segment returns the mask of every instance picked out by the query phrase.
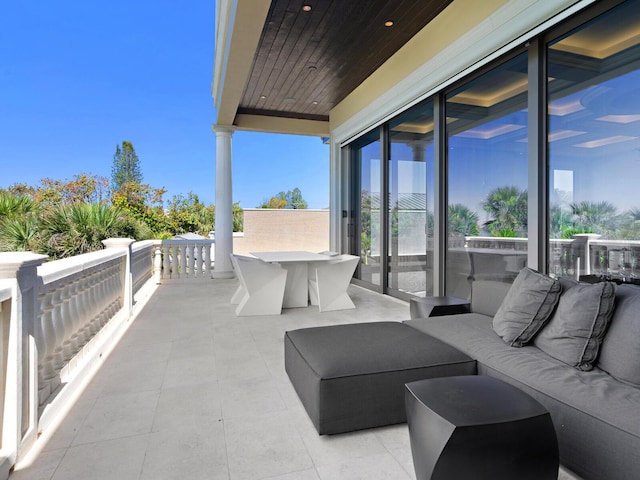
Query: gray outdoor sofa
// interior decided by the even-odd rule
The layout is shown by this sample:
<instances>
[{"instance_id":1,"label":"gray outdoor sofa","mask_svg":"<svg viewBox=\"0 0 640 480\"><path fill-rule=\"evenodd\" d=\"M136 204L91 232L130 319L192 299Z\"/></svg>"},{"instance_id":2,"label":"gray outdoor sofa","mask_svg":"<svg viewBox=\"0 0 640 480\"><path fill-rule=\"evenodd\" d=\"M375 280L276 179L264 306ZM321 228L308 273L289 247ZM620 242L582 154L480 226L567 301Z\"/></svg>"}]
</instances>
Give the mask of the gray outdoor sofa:
<instances>
[{"instance_id":1,"label":"gray outdoor sofa","mask_svg":"<svg viewBox=\"0 0 640 480\"><path fill-rule=\"evenodd\" d=\"M560 333L560 345L553 345L553 335L561 316L580 318L583 305L594 302L585 300L586 287L579 302L547 305L551 319L521 347L510 346L518 343L492 322L510 288L509 284L492 281L477 281L472 286L471 313L467 313L409 320L403 323L389 322L331 326L290 331L285 334L285 366L293 385L319 433L336 433L405 421L402 384L419 379L440 376L477 374L496 377L521 389L539 401L551 414L558 438L561 464L586 479L640 479L640 287L623 285L617 287L609 322L599 326L577 333L591 338L583 350L576 351L581 360L591 355L591 364L567 364L566 352L576 353L575 346L562 344L564 334ZM565 290L573 286L569 282L563 282ZM558 298L569 297L564 291ZM607 312L599 312L603 319Z\"/></svg>"}]
</instances>

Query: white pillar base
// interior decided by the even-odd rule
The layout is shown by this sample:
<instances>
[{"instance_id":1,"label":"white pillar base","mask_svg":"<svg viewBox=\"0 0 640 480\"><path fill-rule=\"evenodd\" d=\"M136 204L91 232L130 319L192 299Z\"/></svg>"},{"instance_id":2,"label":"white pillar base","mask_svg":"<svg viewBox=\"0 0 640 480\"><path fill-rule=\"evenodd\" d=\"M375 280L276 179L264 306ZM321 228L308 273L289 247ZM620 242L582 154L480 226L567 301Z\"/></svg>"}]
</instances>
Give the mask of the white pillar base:
<instances>
[{"instance_id":1,"label":"white pillar base","mask_svg":"<svg viewBox=\"0 0 640 480\"><path fill-rule=\"evenodd\" d=\"M235 273L232 271L218 271L214 269L211 276L212 279L232 279L236 278Z\"/></svg>"}]
</instances>

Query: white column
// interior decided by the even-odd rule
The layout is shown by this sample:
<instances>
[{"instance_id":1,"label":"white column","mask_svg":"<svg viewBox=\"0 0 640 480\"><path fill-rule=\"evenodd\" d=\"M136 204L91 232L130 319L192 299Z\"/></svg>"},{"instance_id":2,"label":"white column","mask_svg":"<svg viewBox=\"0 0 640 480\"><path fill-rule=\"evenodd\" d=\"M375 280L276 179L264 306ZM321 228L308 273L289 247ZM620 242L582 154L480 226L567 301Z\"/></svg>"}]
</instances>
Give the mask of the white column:
<instances>
[{"instance_id":1,"label":"white column","mask_svg":"<svg viewBox=\"0 0 640 480\"><path fill-rule=\"evenodd\" d=\"M215 214L215 246L214 269L212 273L212 278L233 278L234 275L230 259L230 255L233 251L232 195L231 137L236 127L215 125L213 129L216 135L216 191Z\"/></svg>"}]
</instances>

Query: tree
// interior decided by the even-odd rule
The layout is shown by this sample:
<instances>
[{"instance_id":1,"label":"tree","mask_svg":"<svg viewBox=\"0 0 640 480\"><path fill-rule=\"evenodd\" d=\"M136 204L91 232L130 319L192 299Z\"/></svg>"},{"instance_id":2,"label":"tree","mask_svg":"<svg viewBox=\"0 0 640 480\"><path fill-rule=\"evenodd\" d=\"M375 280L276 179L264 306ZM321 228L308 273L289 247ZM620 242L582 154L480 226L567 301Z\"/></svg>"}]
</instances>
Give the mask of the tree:
<instances>
[{"instance_id":1,"label":"tree","mask_svg":"<svg viewBox=\"0 0 640 480\"><path fill-rule=\"evenodd\" d=\"M38 216L36 214L36 208L30 197L26 195L14 195L5 191L0 191L0 251L25 251L34 249L38 230L37 225Z\"/></svg>"},{"instance_id":2,"label":"tree","mask_svg":"<svg viewBox=\"0 0 640 480\"><path fill-rule=\"evenodd\" d=\"M602 235L607 238L613 237L620 221L617 210L614 205L607 201L594 202L590 201L583 201L576 203L572 203L570 207L572 215L572 227L578 231L575 233L597 233Z\"/></svg>"},{"instance_id":3,"label":"tree","mask_svg":"<svg viewBox=\"0 0 640 480\"><path fill-rule=\"evenodd\" d=\"M42 233L40 251L49 255L54 259L67 257L103 249L102 240L112 237L132 237L138 239L149 238L151 233L144 225L134 219L129 218L121 208L100 204L77 203L68 205L63 205L48 212L41 220L40 228Z\"/></svg>"},{"instance_id":4,"label":"tree","mask_svg":"<svg viewBox=\"0 0 640 480\"><path fill-rule=\"evenodd\" d=\"M489 192L486 199L483 203L483 208L489 215L491 219L485 222L484 226L492 236L500 237L505 236L513 237L518 235L523 236L527 236L528 214L528 196L526 190L521 190L514 186L498 187Z\"/></svg>"},{"instance_id":5,"label":"tree","mask_svg":"<svg viewBox=\"0 0 640 480\"><path fill-rule=\"evenodd\" d=\"M243 210L240 206L239 202L233 202L232 213L233 232L243 232Z\"/></svg>"},{"instance_id":6,"label":"tree","mask_svg":"<svg viewBox=\"0 0 640 480\"><path fill-rule=\"evenodd\" d=\"M308 208L308 203L303 198L300 189L296 187L292 190L279 192L276 196L272 197L268 200L263 200L261 204L256 208L269 208L292 209L304 209Z\"/></svg>"},{"instance_id":7,"label":"tree","mask_svg":"<svg viewBox=\"0 0 640 480\"><path fill-rule=\"evenodd\" d=\"M76 203L105 203L108 199L107 193L109 186L109 181L106 177L82 173L73 176L72 180L55 180L48 178L41 179L41 186L36 188L32 196L35 203L41 207L45 207L64 205L68 205Z\"/></svg>"},{"instance_id":8,"label":"tree","mask_svg":"<svg viewBox=\"0 0 640 480\"><path fill-rule=\"evenodd\" d=\"M205 206L200 200L198 195L190 191L186 197L182 195L175 195L169 202L168 216L173 223L177 226L179 233L192 232L207 236L209 231L213 229L215 217L215 209L213 205Z\"/></svg>"},{"instance_id":9,"label":"tree","mask_svg":"<svg viewBox=\"0 0 640 480\"><path fill-rule=\"evenodd\" d=\"M117 144L116 151L113 157L112 174L112 189L116 192L121 192L124 186L128 184L141 185L143 178L138 157L132 143L127 141L122 141L122 148Z\"/></svg>"},{"instance_id":10,"label":"tree","mask_svg":"<svg viewBox=\"0 0 640 480\"><path fill-rule=\"evenodd\" d=\"M475 236L479 235L478 220L478 215L463 204L457 203L448 206L448 228L450 236Z\"/></svg>"}]
</instances>

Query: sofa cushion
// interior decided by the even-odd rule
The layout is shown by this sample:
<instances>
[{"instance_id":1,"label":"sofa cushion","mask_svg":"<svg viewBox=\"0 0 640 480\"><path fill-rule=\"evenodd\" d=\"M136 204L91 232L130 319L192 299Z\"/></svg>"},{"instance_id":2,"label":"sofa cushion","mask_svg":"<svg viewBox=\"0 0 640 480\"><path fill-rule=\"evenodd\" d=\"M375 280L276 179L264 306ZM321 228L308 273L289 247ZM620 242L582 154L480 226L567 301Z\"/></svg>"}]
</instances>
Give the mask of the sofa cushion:
<instances>
[{"instance_id":1,"label":"sofa cushion","mask_svg":"<svg viewBox=\"0 0 640 480\"><path fill-rule=\"evenodd\" d=\"M477 313L493 317L499 309L511 286L511 283L487 280L474 280L471 285L471 311Z\"/></svg>"},{"instance_id":2,"label":"sofa cushion","mask_svg":"<svg viewBox=\"0 0 640 480\"><path fill-rule=\"evenodd\" d=\"M561 287L558 281L529 268L524 268L520 272L509 290L502 304L496 313L493 320L493 327L496 333L509 345L515 347L520 347L528 343L544 325L550 317L559 299Z\"/></svg>"},{"instance_id":3,"label":"sofa cushion","mask_svg":"<svg viewBox=\"0 0 640 480\"><path fill-rule=\"evenodd\" d=\"M640 287L629 285L621 285L616 290L616 305L609 329L602 344L597 366L619 380L640 387Z\"/></svg>"},{"instance_id":4,"label":"sofa cushion","mask_svg":"<svg viewBox=\"0 0 640 480\"><path fill-rule=\"evenodd\" d=\"M535 345L549 355L567 364L584 371L591 370L596 359L612 315L615 301L615 284L608 282L592 284L578 283L562 293L556 310L548 324L541 330L534 340Z\"/></svg>"}]
</instances>

